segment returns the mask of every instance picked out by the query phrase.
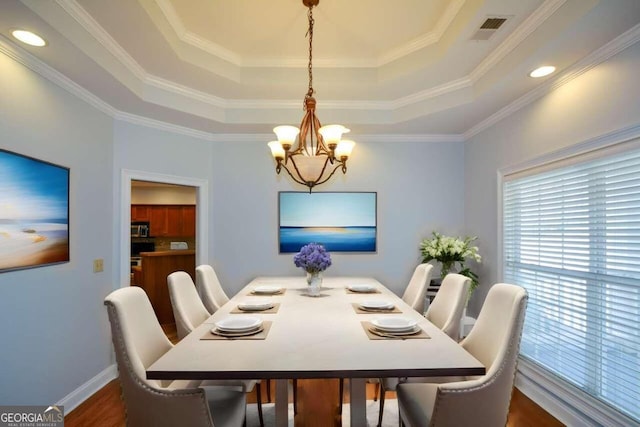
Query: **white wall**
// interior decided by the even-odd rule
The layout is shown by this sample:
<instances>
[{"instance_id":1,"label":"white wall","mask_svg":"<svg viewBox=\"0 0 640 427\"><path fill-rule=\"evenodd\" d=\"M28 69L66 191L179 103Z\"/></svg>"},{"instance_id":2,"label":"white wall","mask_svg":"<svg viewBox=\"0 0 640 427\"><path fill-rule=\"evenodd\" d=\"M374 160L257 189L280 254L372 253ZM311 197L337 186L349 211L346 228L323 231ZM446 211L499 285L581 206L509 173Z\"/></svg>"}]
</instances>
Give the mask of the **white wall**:
<instances>
[{"instance_id":1,"label":"white wall","mask_svg":"<svg viewBox=\"0 0 640 427\"><path fill-rule=\"evenodd\" d=\"M479 235L479 243L484 259L480 270L481 286L472 302L471 311L477 312L490 285L498 280L497 228L498 202L497 195L497 170L513 166L551 152L566 148L613 131L640 124L640 85L637 80L640 67L640 45L636 44L503 120L466 143L465 148L465 206L466 210L465 227L467 233Z\"/></svg>"},{"instance_id":2,"label":"white wall","mask_svg":"<svg viewBox=\"0 0 640 427\"><path fill-rule=\"evenodd\" d=\"M196 188L188 186L175 186L153 187L137 186L131 188L131 204L138 204L173 205L192 205L196 204Z\"/></svg>"},{"instance_id":3,"label":"white wall","mask_svg":"<svg viewBox=\"0 0 640 427\"><path fill-rule=\"evenodd\" d=\"M58 402L77 388L97 375L112 363L110 338L103 298L114 288L112 255L113 250L112 119L4 55L0 56L0 147L65 166L70 168L70 263L27 270L0 273L0 335L2 339L0 354L0 404L52 404ZM93 274L91 261L96 258L104 258L105 272Z\"/></svg>"}]
</instances>

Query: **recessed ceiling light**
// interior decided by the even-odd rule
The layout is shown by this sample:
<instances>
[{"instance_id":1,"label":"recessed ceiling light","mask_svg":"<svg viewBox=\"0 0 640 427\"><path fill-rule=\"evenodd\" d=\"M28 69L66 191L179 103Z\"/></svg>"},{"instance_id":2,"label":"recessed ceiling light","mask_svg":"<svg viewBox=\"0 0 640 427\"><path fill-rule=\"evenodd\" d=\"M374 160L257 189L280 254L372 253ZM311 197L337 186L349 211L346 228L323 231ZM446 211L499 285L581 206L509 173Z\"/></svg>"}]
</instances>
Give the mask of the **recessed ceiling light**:
<instances>
[{"instance_id":1,"label":"recessed ceiling light","mask_svg":"<svg viewBox=\"0 0 640 427\"><path fill-rule=\"evenodd\" d=\"M546 76L554 72L556 68L553 66L543 66L534 70L530 73L530 77L537 78Z\"/></svg>"},{"instance_id":2,"label":"recessed ceiling light","mask_svg":"<svg viewBox=\"0 0 640 427\"><path fill-rule=\"evenodd\" d=\"M46 41L38 35L32 32L24 30L13 30L12 33L13 37L24 43L32 46L41 47L46 45Z\"/></svg>"}]
</instances>

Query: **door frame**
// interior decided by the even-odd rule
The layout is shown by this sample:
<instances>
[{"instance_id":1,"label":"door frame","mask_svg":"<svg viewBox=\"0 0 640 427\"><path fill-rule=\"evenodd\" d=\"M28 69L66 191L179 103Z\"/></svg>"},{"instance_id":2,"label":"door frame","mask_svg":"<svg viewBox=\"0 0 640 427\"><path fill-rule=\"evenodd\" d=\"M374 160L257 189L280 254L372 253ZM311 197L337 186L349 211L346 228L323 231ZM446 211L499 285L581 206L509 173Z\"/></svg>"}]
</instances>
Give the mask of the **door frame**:
<instances>
[{"instance_id":1,"label":"door frame","mask_svg":"<svg viewBox=\"0 0 640 427\"><path fill-rule=\"evenodd\" d=\"M208 198L208 181L199 178L177 176L136 170L123 169L121 174L120 219L120 237L119 254L120 266L119 271L120 287L130 287L130 249L131 195L131 181L138 180L190 186L196 188L196 265L208 263L208 219L208 209L209 203Z\"/></svg>"}]
</instances>

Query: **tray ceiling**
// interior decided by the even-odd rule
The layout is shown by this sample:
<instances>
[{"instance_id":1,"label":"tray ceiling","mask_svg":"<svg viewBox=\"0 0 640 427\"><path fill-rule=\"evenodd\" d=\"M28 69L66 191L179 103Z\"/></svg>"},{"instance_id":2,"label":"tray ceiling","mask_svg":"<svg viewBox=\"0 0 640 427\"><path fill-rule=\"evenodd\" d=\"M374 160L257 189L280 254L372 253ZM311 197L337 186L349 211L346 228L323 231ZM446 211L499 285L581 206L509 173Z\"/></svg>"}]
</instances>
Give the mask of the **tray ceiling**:
<instances>
[{"instance_id":1,"label":"tray ceiling","mask_svg":"<svg viewBox=\"0 0 640 427\"><path fill-rule=\"evenodd\" d=\"M314 10L314 86L318 102L317 113L322 123L339 122L353 129L352 135L400 134L422 136L462 136L534 90L582 67L595 51L625 33L637 38L640 10L638 0L348 0L322 0ZM297 124L302 116L302 102L307 86L307 10L299 0L55 0L4 0L0 5L0 48L32 62L43 63L110 107L118 117L132 117L206 133L242 134L269 133L275 124ZM19 44L8 34L14 27L30 28L46 38L49 46L38 49ZM558 68L557 74L534 81L527 72L548 62ZM490 18L507 19L499 29L489 32L478 30Z\"/></svg>"}]
</instances>

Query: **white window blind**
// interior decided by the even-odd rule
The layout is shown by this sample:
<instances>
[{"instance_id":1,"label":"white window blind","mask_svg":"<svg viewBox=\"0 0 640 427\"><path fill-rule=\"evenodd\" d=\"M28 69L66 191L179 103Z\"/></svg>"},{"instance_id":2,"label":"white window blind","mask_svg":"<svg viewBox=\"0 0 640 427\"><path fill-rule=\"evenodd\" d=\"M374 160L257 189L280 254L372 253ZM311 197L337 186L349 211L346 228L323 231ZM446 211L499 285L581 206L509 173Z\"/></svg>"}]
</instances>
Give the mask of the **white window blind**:
<instances>
[{"instance_id":1,"label":"white window blind","mask_svg":"<svg viewBox=\"0 0 640 427\"><path fill-rule=\"evenodd\" d=\"M503 275L504 281L519 284L530 293L521 346L522 356L635 420L640 421L640 294L640 149L601 158L511 179L506 176L503 188Z\"/></svg>"}]
</instances>

